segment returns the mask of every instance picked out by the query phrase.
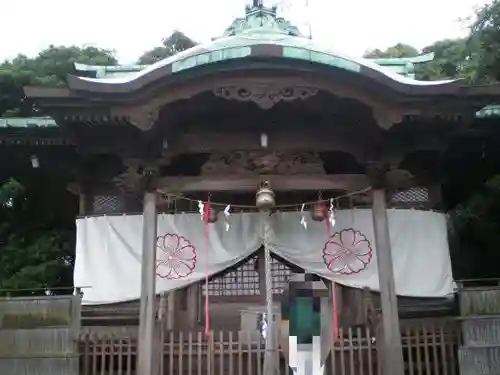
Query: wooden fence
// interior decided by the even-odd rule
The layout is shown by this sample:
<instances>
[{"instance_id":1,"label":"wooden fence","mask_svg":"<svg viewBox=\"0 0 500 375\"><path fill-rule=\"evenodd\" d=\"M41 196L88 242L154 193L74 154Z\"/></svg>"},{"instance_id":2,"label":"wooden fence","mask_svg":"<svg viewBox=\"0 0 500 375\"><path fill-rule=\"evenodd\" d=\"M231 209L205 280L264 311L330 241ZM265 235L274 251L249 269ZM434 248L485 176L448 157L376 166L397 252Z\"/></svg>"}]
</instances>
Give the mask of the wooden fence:
<instances>
[{"instance_id":1,"label":"wooden fence","mask_svg":"<svg viewBox=\"0 0 500 375\"><path fill-rule=\"evenodd\" d=\"M500 374L500 288L498 279L494 280L467 280L460 283L459 295L461 318L462 344L459 351L460 369L462 375L479 375ZM494 286L483 284L492 282Z\"/></svg>"},{"instance_id":2,"label":"wooden fence","mask_svg":"<svg viewBox=\"0 0 500 375\"><path fill-rule=\"evenodd\" d=\"M79 315L80 302L79 297L70 296L55 297L34 297L0 298L0 374L13 375L78 375L78 365L79 355L77 343L79 335Z\"/></svg>"},{"instance_id":3,"label":"wooden fence","mask_svg":"<svg viewBox=\"0 0 500 375\"><path fill-rule=\"evenodd\" d=\"M158 374L166 375L263 375L264 342L255 340L248 332L214 332L207 338L200 332L168 332L158 341L163 343L158 346ZM403 348L407 375L457 375L458 330L454 326L446 326L422 326L403 329ZM80 375L136 375L137 337L117 337L112 335L97 337L93 334L84 334L80 341ZM325 374L338 375L384 375L378 364L377 340L367 327L341 330L340 335L343 339L337 339L333 350L334 356L330 355L325 366ZM282 353L277 353L280 366L277 374L282 375L291 374L286 367Z\"/></svg>"}]
</instances>

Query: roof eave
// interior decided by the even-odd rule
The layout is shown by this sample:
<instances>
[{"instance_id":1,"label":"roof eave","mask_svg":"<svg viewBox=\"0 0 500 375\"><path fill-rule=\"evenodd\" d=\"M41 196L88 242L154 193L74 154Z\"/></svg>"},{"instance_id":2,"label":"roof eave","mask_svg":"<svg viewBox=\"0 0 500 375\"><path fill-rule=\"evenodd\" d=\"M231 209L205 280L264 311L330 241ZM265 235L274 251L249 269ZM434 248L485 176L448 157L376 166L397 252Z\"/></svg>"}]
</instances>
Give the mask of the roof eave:
<instances>
[{"instance_id":1,"label":"roof eave","mask_svg":"<svg viewBox=\"0 0 500 375\"><path fill-rule=\"evenodd\" d=\"M144 75L139 75L133 80L122 82L116 82L89 80L73 75L69 75L67 79L68 85L71 90L83 93L83 92L107 96L108 95L116 95L129 94L141 90L159 80L166 80L175 75L189 71L193 72L200 68L206 68L210 65L201 65L181 71L174 71L171 65L167 65L150 72ZM356 73L394 91L409 95L454 94L461 87L463 82L459 80L433 84L414 84L402 82L391 77L383 73L365 67L361 67L358 71L349 71L352 73ZM243 58L240 60L245 60L245 64L238 64L234 71L240 71L251 68L252 62L261 63L265 58L271 68L274 64L275 69L283 69L283 62L289 64L291 69L294 62L298 63L305 62L308 66L310 72L311 63L321 65L320 63L312 61L299 61L287 58L281 58L271 52L268 56L264 55ZM323 67L341 71L348 71L350 70L337 66L327 66L323 65ZM221 63L230 61L225 61L217 63L212 63L212 66L220 66ZM206 74L216 74L217 70L213 68L212 73Z\"/></svg>"}]
</instances>

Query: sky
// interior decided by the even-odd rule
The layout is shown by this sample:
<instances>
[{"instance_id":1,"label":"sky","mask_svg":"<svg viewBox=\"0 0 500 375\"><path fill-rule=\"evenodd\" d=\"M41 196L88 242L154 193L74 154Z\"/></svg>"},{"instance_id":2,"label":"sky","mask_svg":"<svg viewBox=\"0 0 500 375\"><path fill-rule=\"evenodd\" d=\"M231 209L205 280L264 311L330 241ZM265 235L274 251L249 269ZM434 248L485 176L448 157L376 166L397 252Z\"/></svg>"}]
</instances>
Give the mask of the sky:
<instances>
[{"instance_id":1,"label":"sky","mask_svg":"<svg viewBox=\"0 0 500 375\"><path fill-rule=\"evenodd\" d=\"M0 36L0 60L11 58L21 52L31 57L49 45L93 45L114 50L121 63L134 63L143 52L159 45L162 38L169 35L174 29L178 29L193 39L203 42L220 35L235 17L244 15L244 4L250 0L131 0L127 1L109 0L86 0L79 2L63 0L24 0L20 1L8 1L2 4L2 32ZM472 15L475 8L490 1L484 0L281 0L285 2L282 15L294 22L304 33L308 33L308 20L311 24L312 38L320 44L353 56L360 56L369 49L384 48L401 42L421 48L441 39L461 37L467 34L467 22L460 21ZM264 0L264 4L273 4L276 0ZM303 4L309 1L308 9Z\"/></svg>"}]
</instances>

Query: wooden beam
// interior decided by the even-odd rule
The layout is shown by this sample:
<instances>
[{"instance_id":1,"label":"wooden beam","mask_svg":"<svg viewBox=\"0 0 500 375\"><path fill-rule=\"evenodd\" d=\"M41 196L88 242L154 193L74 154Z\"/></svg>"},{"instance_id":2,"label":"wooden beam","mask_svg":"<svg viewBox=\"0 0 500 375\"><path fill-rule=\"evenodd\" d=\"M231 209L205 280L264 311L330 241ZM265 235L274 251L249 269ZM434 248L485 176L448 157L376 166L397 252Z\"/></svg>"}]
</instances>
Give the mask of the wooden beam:
<instances>
[{"instance_id":1,"label":"wooden beam","mask_svg":"<svg viewBox=\"0 0 500 375\"><path fill-rule=\"evenodd\" d=\"M346 132L332 131L325 132L317 131L313 132L287 131L271 131L266 133L268 140L268 149L279 152L290 151L300 151L302 150L319 152L324 151L339 151L349 153L358 158L362 158L363 145L355 136L352 131L350 135ZM209 132L195 132L180 134L175 138L175 149L183 153L188 153L219 152L223 150L227 152L233 151L250 150L264 150L261 143L261 132L255 131L251 132L227 132L223 133Z\"/></svg>"},{"instance_id":2,"label":"wooden beam","mask_svg":"<svg viewBox=\"0 0 500 375\"><path fill-rule=\"evenodd\" d=\"M269 181L273 190L278 191L297 191L332 190L353 191L365 189L370 186L369 180L367 176L362 174L338 174L336 175L275 175L249 176L179 177L166 177L160 178L158 186L167 190L165 191L190 192L204 192L230 191L237 192L256 191L260 181L265 180Z\"/></svg>"}]
</instances>

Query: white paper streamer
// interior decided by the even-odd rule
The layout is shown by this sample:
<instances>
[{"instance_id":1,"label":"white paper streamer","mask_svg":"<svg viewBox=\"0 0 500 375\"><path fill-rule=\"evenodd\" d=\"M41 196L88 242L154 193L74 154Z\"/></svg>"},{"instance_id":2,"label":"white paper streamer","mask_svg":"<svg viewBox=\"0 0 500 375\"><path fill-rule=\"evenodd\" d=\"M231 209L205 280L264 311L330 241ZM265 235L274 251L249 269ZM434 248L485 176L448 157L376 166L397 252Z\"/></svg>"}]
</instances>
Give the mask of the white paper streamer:
<instances>
[{"instance_id":1,"label":"white paper streamer","mask_svg":"<svg viewBox=\"0 0 500 375\"><path fill-rule=\"evenodd\" d=\"M332 197L330 200L329 215L329 219L332 230L335 227L336 221L334 206L334 200Z\"/></svg>"},{"instance_id":2,"label":"white paper streamer","mask_svg":"<svg viewBox=\"0 0 500 375\"><path fill-rule=\"evenodd\" d=\"M203 220L204 222L204 207L205 207L203 202L201 200L199 201L198 202L198 207L202 222Z\"/></svg>"},{"instance_id":3,"label":"white paper streamer","mask_svg":"<svg viewBox=\"0 0 500 375\"><path fill-rule=\"evenodd\" d=\"M300 212L301 212L301 219L300 223L307 231L307 222L305 218L304 207L305 209L305 204L302 204Z\"/></svg>"},{"instance_id":4,"label":"white paper streamer","mask_svg":"<svg viewBox=\"0 0 500 375\"><path fill-rule=\"evenodd\" d=\"M225 219L225 227L226 231L229 231L230 227L229 219L230 215L230 205L227 205L223 211Z\"/></svg>"}]
</instances>

